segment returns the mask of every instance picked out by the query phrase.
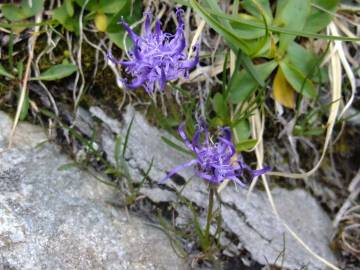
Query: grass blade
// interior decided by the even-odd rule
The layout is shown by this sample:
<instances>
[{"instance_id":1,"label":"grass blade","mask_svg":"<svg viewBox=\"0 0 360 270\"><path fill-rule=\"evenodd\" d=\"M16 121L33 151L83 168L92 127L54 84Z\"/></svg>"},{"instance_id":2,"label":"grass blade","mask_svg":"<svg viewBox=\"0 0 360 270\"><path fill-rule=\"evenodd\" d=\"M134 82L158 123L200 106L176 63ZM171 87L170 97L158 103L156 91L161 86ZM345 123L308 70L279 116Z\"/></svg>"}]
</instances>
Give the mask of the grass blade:
<instances>
[{"instance_id":1,"label":"grass blade","mask_svg":"<svg viewBox=\"0 0 360 270\"><path fill-rule=\"evenodd\" d=\"M133 123L135 116L136 115L134 115L131 120L128 128L126 132L126 134L123 148L122 157L124 160L125 156L125 155L128 143L130 133Z\"/></svg>"},{"instance_id":2,"label":"grass blade","mask_svg":"<svg viewBox=\"0 0 360 270\"><path fill-rule=\"evenodd\" d=\"M270 25L268 25L268 30L275 33L279 33L291 35L311 38L315 38L329 40L336 40L352 42L355 41L360 41L360 38L349 37L343 36L336 36L332 35L320 34L304 31L289 30L289 29L279 27ZM248 20L242 19L238 16L230 15L224 14L226 13L211 10L201 7L201 11L205 13L208 17L216 16L227 20L236 22L241 23L250 27L264 29L266 28L263 24L259 24ZM194 8L197 11L200 5L196 2L196 9ZM191 4L195 2L194 0L191 0Z\"/></svg>"}]
</instances>

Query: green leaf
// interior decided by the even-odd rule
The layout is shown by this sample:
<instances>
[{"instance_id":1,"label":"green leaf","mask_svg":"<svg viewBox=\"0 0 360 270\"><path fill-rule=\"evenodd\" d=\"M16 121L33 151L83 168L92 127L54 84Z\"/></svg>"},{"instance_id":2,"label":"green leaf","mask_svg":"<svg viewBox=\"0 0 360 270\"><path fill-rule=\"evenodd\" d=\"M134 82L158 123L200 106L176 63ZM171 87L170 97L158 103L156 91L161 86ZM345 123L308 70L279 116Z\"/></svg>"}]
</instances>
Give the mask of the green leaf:
<instances>
[{"instance_id":1,"label":"green leaf","mask_svg":"<svg viewBox=\"0 0 360 270\"><path fill-rule=\"evenodd\" d=\"M40 80L49 81L61 79L69 76L74 73L77 69L77 67L75 65L71 64L60 64L51 67L37 77L33 78L30 79L33 80Z\"/></svg>"},{"instance_id":2,"label":"green leaf","mask_svg":"<svg viewBox=\"0 0 360 270\"><path fill-rule=\"evenodd\" d=\"M101 12L109 14L114 14L118 12L120 10L127 4L133 2L130 0L124 0L120 1L116 0L99 0L101 1L96 0L98 1L98 7L96 11L99 12Z\"/></svg>"},{"instance_id":3,"label":"green leaf","mask_svg":"<svg viewBox=\"0 0 360 270\"><path fill-rule=\"evenodd\" d=\"M135 22L141 19L142 15L141 8L142 10L142 5L140 0L137 0L133 1L124 1L119 4L119 8L116 14L113 15L109 20L107 31L109 33L117 33L120 31L124 31L124 28L118 23L121 18L122 18L130 25Z\"/></svg>"},{"instance_id":4,"label":"green leaf","mask_svg":"<svg viewBox=\"0 0 360 270\"><path fill-rule=\"evenodd\" d=\"M279 26L291 30L299 30L299 31L303 30L307 17L310 12L310 0L278 0L277 5L276 16L273 23ZM296 36L292 36L281 34L280 37L280 44L279 48L280 52L285 52L290 42L294 40Z\"/></svg>"},{"instance_id":5,"label":"green leaf","mask_svg":"<svg viewBox=\"0 0 360 270\"><path fill-rule=\"evenodd\" d=\"M79 29L79 20L77 17L73 17L72 15L68 13L68 10L65 4L62 5L54 10L53 13L53 19L57 21L66 29L71 32L75 32L78 36L80 30Z\"/></svg>"},{"instance_id":6,"label":"green leaf","mask_svg":"<svg viewBox=\"0 0 360 270\"><path fill-rule=\"evenodd\" d=\"M327 26L331 21L333 17L334 16L331 15L336 13L336 8L337 4L341 1L337 0L312 0L312 5L311 12L307 19L303 30L306 31L313 32L317 32L321 30Z\"/></svg>"},{"instance_id":7,"label":"green leaf","mask_svg":"<svg viewBox=\"0 0 360 270\"><path fill-rule=\"evenodd\" d=\"M243 101L247 99L251 94L259 85L257 81L253 79L253 77L244 69L240 71L235 71L229 85L229 92L228 101L235 104ZM277 65L276 61L270 61L265 63L253 66L258 73L264 81L270 75Z\"/></svg>"},{"instance_id":8,"label":"green leaf","mask_svg":"<svg viewBox=\"0 0 360 270\"><path fill-rule=\"evenodd\" d=\"M293 132L294 136L306 136L304 137L318 136L323 134L325 130L323 129L325 128L317 127L301 127L303 126L296 125L294 128Z\"/></svg>"},{"instance_id":9,"label":"green leaf","mask_svg":"<svg viewBox=\"0 0 360 270\"><path fill-rule=\"evenodd\" d=\"M305 75L297 68L293 65L287 62L287 61L284 61L280 62L280 67L287 80L296 91L310 98L315 98L317 95L317 91L314 86L312 82L312 81L305 77Z\"/></svg>"},{"instance_id":10,"label":"green leaf","mask_svg":"<svg viewBox=\"0 0 360 270\"><path fill-rule=\"evenodd\" d=\"M107 33L111 41L117 45L120 48L124 50L125 50L125 48L123 40L125 33L126 32L122 30L117 33ZM132 44L131 40L127 37L125 40L126 46L128 49L130 48Z\"/></svg>"},{"instance_id":11,"label":"green leaf","mask_svg":"<svg viewBox=\"0 0 360 270\"><path fill-rule=\"evenodd\" d=\"M265 29L254 29L253 27L237 22L229 22L232 27L234 31L238 36L240 38L247 40L259 38L264 36L265 34ZM244 19L251 21L255 23L261 24L262 20L246 14L242 14L238 16Z\"/></svg>"},{"instance_id":12,"label":"green leaf","mask_svg":"<svg viewBox=\"0 0 360 270\"><path fill-rule=\"evenodd\" d=\"M246 10L251 14L260 18L263 15L266 19L268 24L270 24L273 18L269 0L244 0L242 4L245 10Z\"/></svg>"},{"instance_id":13,"label":"green leaf","mask_svg":"<svg viewBox=\"0 0 360 270\"><path fill-rule=\"evenodd\" d=\"M22 20L27 18L26 14L24 12L22 8L14 4L4 4L1 9L2 13L6 19L13 21Z\"/></svg>"},{"instance_id":14,"label":"green leaf","mask_svg":"<svg viewBox=\"0 0 360 270\"><path fill-rule=\"evenodd\" d=\"M122 16L126 22L130 25L136 21L140 20L142 15L141 10L142 5L140 0L136 0L134 1L127 1L121 2L122 7L119 11L110 18L109 23L106 30L109 37L111 41L115 43L121 49L125 50L123 39L125 34L125 30L122 26L117 23ZM128 48L132 47L132 43L128 35L125 40L126 46Z\"/></svg>"},{"instance_id":15,"label":"green leaf","mask_svg":"<svg viewBox=\"0 0 360 270\"><path fill-rule=\"evenodd\" d=\"M67 13L71 18L74 15L74 11L73 0L65 0L64 3L64 4L66 8Z\"/></svg>"},{"instance_id":16,"label":"green leaf","mask_svg":"<svg viewBox=\"0 0 360 270\"><path fill-rule=\"evenodd\" d=\"M287 56L290 62L297 67L305 74L309 73L312 69L317 60L316 56L310 52L311 51L304 48L296 42L292 42L288 47Z\"/></svg>"},{"instance_id":17,"label":"green leaf","mask_svg":"<svg viewBox=\"0 0 360 270\"><path fill-rule=\"evenodd\" d=\"M217 92L213 98L213 108L216 113L220 118L225 119L227 118L229 113L228 110L227 102L226 101L222 94L218 93Z\"/></svg>"},{"instance_id":18,"label":"green leaf","mask_svg":"<svg viewBox=\"0 0 360 270\"><path fill-rule=\"evenodd\" d=\"M21 8L23 9L25 14L29 17L35 16L35 15L43 10L44 6L44 0L32 0L32 4L30 7L29 2L29 0L22 0L21 4Z\"/></svg>"},{"instance_id":19,"label":"green leaf","mask_svg":"<svg viewBox=\"0 0 360 270\"><path fill-rule=\"evenodd\" d=\"M247 119L243 119L239 121L238 122L234 127L234 132L235 137L238 142L241 142L248 139L250 135L250 131L251 132L249 123Z\"/></svg>"},{"instance_id":20,"label":"green leaf","mask_svg":"<svg viewBox=\"0 0 360 270\"><path fill-rule=\"evenodd\" d=\"M247 139L249 140L244 140L236 144L236 151L239 152L243 151L247 151L251 149L256 146L257 140L255 139Z\"/></svg>"},{"instance_id":21,"label":"green leaf","mask_svg":"<svg viewBox=\"0 0 360 270\"><path fill-rule=\"evenodd\" d=\"M32 0L32 5L30 8L28 0L22 0L20 4L4 4L1 9L3 16L9 20L14 21L21 20L34 16L38 13L42 11L43 7L43 0Z\"/></svg>"},{"instance_id":22,"label":"green leaf","mask_svg":"<svg viewBox=\"0 0 360 270\"><path fill-rule=\"evenodd\" d=\"M119 10L123 8L123 6L132 2L131 0L120 0L122 1L116 0L90 0L86 6L86 9L91 11L94 12L98 12L110 14L114 14L118 12ZM81 7L85 4L86 0L75 0L77 4Z\"/></svg>"},{"instance_id":23,"label":"green leaf","mask_svg":"<svg viewBox=\"0 0 360 270\"><path fill-rule=\"evenodd\" d=\"M309 76L313 80L317 82L325 82L327 79L327 73L325 69L320 67L321 57L317 56L308 49L306 49L297 43L293 41L289 46L287 52L286 61L288 61L301 71L305 76Z\"/></svg>"},{"instance_id":24,"label":"green leaf","mask_svg":"<svg viewBox=\"0 0 360 270\"><path fill-rule=\"evenodd\" d=\"M3 76L8 77L12 79L16 78L10 73L0 64L0 75Z\"/></svg>"}]
</instances>

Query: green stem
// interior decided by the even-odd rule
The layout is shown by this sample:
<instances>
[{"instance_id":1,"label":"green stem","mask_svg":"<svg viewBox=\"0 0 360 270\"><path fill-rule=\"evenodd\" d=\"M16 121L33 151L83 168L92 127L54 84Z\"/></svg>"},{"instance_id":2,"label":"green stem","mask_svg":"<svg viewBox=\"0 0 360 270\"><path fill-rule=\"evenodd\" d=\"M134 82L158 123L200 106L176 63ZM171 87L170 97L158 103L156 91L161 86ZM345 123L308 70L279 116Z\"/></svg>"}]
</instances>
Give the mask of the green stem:
<instances>
[{"instance_id":1,"label":"green stem","mask_svg":"<svg viewBox=\"0 0 360 270\"><path fill-rule=\"evenodd\" d=\"M209 201L208 206L207 221L205 229L205 232L204 237L207 244L207 248L209 247L210 241L209 237L210 235L210 226L212 218L212 215L214 203L214 188L211 184L209 187Z\"/></svg>"},{"instance_id":2,"label":"green stem","mask_svg":"<svg viewBox=\"0 0 360 270\"><path fill-rule=\"evenodd\" d=\"M9 60L10 69L10 73L13 73L14 69L13 59L13 55L14 39L14 32L12 26L11 28L10 37L8 50Z\"/></svg>"}]
</instances>

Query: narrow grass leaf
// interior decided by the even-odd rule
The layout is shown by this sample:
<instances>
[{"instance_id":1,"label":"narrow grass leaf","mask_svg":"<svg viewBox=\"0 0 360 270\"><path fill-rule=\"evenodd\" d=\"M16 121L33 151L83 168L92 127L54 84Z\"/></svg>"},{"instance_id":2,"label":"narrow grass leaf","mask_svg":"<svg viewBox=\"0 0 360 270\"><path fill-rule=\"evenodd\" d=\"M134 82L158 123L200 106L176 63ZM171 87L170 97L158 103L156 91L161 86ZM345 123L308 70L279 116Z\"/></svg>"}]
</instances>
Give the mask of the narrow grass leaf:
<instances>
[{"instance_id":1,"label":"narrow grass leaf","mask_svg":"<svg viewBox=\"0 0 360 270\"><path fill-rule=\"evenodd\" d=\"M0 64L0 75L3 76L7 77L11 79L12 79L16 78L10 73Z\"/></svg>"},{"instance_id":2,"label":"narrow grass leaf","mask_svg":"<svg viewBox=\"0 0 360 270\"><path fill-rule=\"evenodd\" d=\"M28 114L29 108L30 105L28 92L26 92L25 95L25 97L22 105L20 114L19 119L21 121L25 120Z\"/></svg>"},{"instance_id":3,"label":"narrow grass leaf","mask_svg":"<svg viewBox=\"0 0 360 270\"><path fill-rule=\"evenodd\" d=\"M122 158L125 159L125 156L127 148L129 138L131 129L134 121L135 115L134 115L131 120L129 124L128 128L126 132L124 143L122 154Z\"/></svg>"},{"instance_id":4,"label":"narrow grass leaf","mask_svg":"<svg viewBox=\"0 0 360 270\"><path fill-rule=\"evenodd\" d=\"M186 251L183 248L181 243L177 238L177 233L173 227L162 217L161 213L158 213L158 215L159 223L161 227L157 227L159 226L155 224L152 224L146 223L152 226L162 230L168 237L170 241L170 243L174 251L179 257L184 258L188 255Z\"/></svg>"},{"instance_id":5,"label":"narrow grass leaf","mask_svg":"<svg viewBox=\"0 0 360 270\"><path fill-rule=\"evenodd\" d=\"M120 163L120 157L121 141L121 136L118 135L115 139L114 153L114 157L117 167L119 167Z\"/></svg>"},{"instance_id":6,"label":"narrow grass leaf","mask_svg":"<svg viewBox=\"0 0 360 270\"><path fill-rule=\"evenodd\" d=\"M163 136L161 136L161 138L166 144L175 149L178 151L182 152L186 154L192 155L194 153L190 151L181 146L180 146L177 144L176 144L167 138Z\"/></svg>"},{"instance_id":7,"label":"narrow grass leaf","mask_svg":"<svg viewBox=\"0 0 360 270\"><path fill-rule=\"evenodd\" d=\"M139 188L142 187L148 177L151 170L153 166L154 159L152 158L148 168L145 173L141 181L140 180Z\"/></svg>"},{"instance_id":8,"label":"narrow grass leaf","mask_svg":"<svg viewBox=\"0 0 360 270\"><path fill-rule=\"evenodd\" d=\"M348 42L356 41L360 41L360 38L356 37L337 36L333 35L319 34L311 32L293 30L272 25L268 25L268 30L275 33L281 33L293 36L298 36L311 38L315 38L329 40L333 40L350 41ZM202 12L206 12L207 16L222 18L227 20L242 23L245 25L251 26L255 28L265 29L267 27L263 24L259 24L245 19L240 18L239 16L229 15L222 12L217 11L209 9L202 7Z\"/></svg>"},{"instance_id":9,"label":"narrow grass leaf","mask_svg":"<svg viewBox=\"0 0 360 270\"><path fill-rule=\"evenodd\" d=\"M252 50L245 41L238 37L238 36L233 30L229 24L227 26L228 22L224 23L220 22L216 17L210 14L208 9L206 9L195 0L190 0L189 2L192 8L217 32L222 35L229 44L232 50L237 51L238 47L245 52L248 53ZM219 9L216 2L212 4L212 8ZM211 0L206 2L212 2Z\"/></svg>"},{"instance_id":10,"label":"narrow grass leaf","mask_svg":"<svg viewBox=\"0 0 360 270\"><path fill-rule=\"evenodd\" d=\"M72 163L67 163L60 166L59 166L57 170L60 171L65 171L75 167L78 167L78 163L76 162L70 162Z\"/></svg>"},{"instance_id":11,"label":"narrow grass leaf","mask_svg":"<svg viewBox=\"0 0 360 270\"><path fill-rule=\"evenodd\" d=\"M250 57L244 54L240 51L240 53L238 53L239 60L241 64L244 68L259 85L263 87L265 86L265 84L264 80L261 75L255 68L253 63L252 62Z\"/></svg>"}]
</instances>

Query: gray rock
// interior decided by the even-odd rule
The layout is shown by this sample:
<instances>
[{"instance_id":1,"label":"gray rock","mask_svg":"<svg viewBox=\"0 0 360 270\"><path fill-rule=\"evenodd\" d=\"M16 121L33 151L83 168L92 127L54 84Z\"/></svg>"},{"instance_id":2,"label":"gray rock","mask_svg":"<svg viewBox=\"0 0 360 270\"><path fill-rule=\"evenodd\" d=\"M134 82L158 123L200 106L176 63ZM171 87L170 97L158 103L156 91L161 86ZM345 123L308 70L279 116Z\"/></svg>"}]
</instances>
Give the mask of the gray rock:
<instances>
[{"instance_id":1,"label":"gray rock","mask_svg":"<svg viewBox=\"0 0 360 270\"><path fill-rule=\"evenodd\" d=\"M149 188L141 187L140 189L140 193L144 195L152 201L156 203L163 202L175 202L177 198L175 193L170 191L160 189L160 188L155 187L153 188Z\"/></svg>"},{"instance_id":2,"label":"gray rock","mask_svg":"<svg viewBox=\"0 0 360 270\"><path fill-rule=\"evenodd\" d=\"M271 263L291 269L299 269L306 265L311 269L326 269L326 266L309 254L285 229L282 222L273 214L265 193L258 191L251 194L250 199L246 204L246 191L242 190L237 191L233 185L228 185L221 194L224 205L222 206L223 224L223 229L238 237L240 243L238 247L249 251L253 259L262 264ZM133 116L134 120L128 144L127 158L130 165L130 173L135 179L142 178L143 172L147 170L153 158L153 167L149 175L150 179L155 183L165 176L171 169L189 160L191 157L177 151L162 141L161 137L163 136L178 144L182 144L165 132L150 126L144 117L135 111L132 107L128 107L126 112L123 116L124 121L121 130L118 130L119 124L106 117L97 107L96 111L105 121L111 124L102 135L102 147L109 157L114 156L114 134L109 134L109 130L123 137ZM332 233L331 221L312 196L300 189L292 191L277 188L272 192L281 217L301 238L307 245L319 255L336 264L336 259L329 247L330 239ZM187 169L178 173L185 180L189 180L185 187L170 180L165 184L170 188L179 190L183 188L182 195L190 201L195 203L199 206L206 209L207 205L207 187L205 182L193 176L193 169ZM173 202L173 197L168 195L170 191L156 187L153 193L147 192L153 201L157 196L161 202L167 198ZM186 219L180 215L178 223L184 223ZM284 257L277 257L284 251Z\"/></svg>"},{"instance_id":3,"label":"gray rock","mask_svg":"<svg viewBox=\"0 0 360 270\"><path fill-rule=\"evenodd\" d=\"M232 188L228 188L223 191L222 196L223 203L227 206L222 208L222 213L225 225L231 232L237 235L239 239L246 249L250 251L252 258L261 263L270 262L291 269L298 269L307 265L309 269L327 269L322 263L311 256L290 234L284 226L282 221L276 218L273 213L265 193L256 191L252 193L246 202L246 190L242 190L236 191ZM329 247L330 240L332 232L332 225L329 218L320 207L312 196L300 189L291 191L279 188L275 188L272 192L279 214L282 218L311 249L334 264L336 260Z\"/></svg>"},{"instance_id":4,"label":"gray rock","mask_svg":"<svg viewBox=\"0 0 360 270\"><path fill-rule=\"evenodd\" d=\"M20 124L17 129L13 147L6 150L7 140L12 122L8 116L0 112L0 269L140 269L186 269L181 259L174 253L166 236L159 230L147 225L140 219L133 216L127 217L124 211L115 208L105 202L116 196L114 190L96 180L93 176L76 168L58 171L59 167L72 161L60 152L58 147L46 142L47 139L42 129L25 123Z\"/></svg>"},{"instance_id":5,"label":"gray rock","mask_svg":"<svg viewBox=\"0 0 360 270\"><path fill-rule=\"evenodd\" d=\"M92 128L93 119L92 118L90 112L81 107L79 107L77 111L77 116L74 123L74 126L76 126L82 134L88 136L86 137L91 137L93 131Z\"/></svg>"},{"instance_id":6,"label":"gray rock","mask_svg":"<svg viewBox=\"0 0 360 270\"><path fill-rule=\"evenodd\" d=\"M112 131L116 133L120 133L121 129L120 128L120 124L118 121L107 116L104 111L100 110L102 109L98 107L91 107L89 111L90 111L91 115L95 116L97 118L106 124Z\"/></svg>"}]
</instances>

